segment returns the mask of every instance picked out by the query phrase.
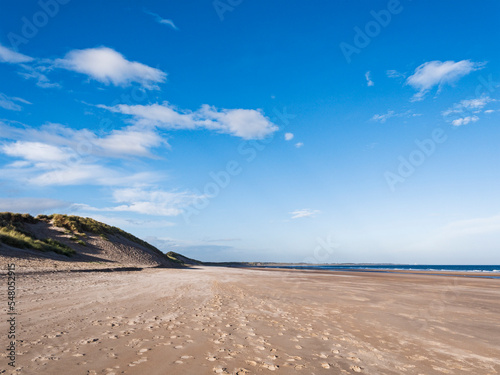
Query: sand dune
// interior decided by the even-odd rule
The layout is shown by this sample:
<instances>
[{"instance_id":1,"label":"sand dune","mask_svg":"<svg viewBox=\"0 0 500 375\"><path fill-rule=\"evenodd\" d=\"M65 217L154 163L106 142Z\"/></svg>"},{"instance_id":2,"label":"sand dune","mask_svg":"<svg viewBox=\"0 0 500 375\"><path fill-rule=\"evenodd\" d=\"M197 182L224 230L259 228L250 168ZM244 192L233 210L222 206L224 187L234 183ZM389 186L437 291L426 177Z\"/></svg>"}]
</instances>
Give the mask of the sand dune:
<instances>
[{"instance_id":1,"label":"sand dune","mask_svg":"<svg viewBox=\"0 0 500 375\"><path fill-rule=\"evenodd\" d=\"M15 263L18 268L36 271L45 270L110 268L131 267L179 267L178 263L174 262L159 250L147 243L122 230L91 219L74 216L57 215L63 223L76 225L84 228L88 227L95 232L82 230L78 231L69 226L55 225L54 218L34 218L28 215L9 213L0 213L0 229L10 229L15 228L29 234L34 239L55 241L73 251L73 255L69 256L51 251L43 251L32 249L27 246L15 246L11 243L0 241L0 264Z\"/></svg>"}]
</instances>

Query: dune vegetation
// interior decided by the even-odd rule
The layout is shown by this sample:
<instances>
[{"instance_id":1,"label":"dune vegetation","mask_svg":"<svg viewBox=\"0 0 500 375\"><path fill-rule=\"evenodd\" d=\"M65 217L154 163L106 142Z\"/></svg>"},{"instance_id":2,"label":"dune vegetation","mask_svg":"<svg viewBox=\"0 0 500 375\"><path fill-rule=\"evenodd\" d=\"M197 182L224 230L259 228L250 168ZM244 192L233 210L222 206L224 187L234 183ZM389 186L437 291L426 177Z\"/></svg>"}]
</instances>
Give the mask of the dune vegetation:
<instances>
[{"instance_id":1,"label":"dune vegetation","mask_svg":"<svg viewBox=\"0 0 500 375\"><path fill-rule=\"evenodd\" d=\"M20 214L5 212L0 214L0 242L13 247L25 249L32 249L46 252L51 251L68 256L75 254L75 250L60 242L51 238L39 239L37 238L25 228L25 224L35 224L39 221L37 219L28 214Z\"/></svg>"}]
</instances>

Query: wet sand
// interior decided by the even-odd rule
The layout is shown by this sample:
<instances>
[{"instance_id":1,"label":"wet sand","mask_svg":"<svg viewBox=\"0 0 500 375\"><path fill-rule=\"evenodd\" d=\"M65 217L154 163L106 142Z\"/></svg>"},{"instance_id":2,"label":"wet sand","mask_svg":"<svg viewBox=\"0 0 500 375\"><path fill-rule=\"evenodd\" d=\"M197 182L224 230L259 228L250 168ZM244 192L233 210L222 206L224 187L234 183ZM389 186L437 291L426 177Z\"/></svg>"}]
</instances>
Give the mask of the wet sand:
<instances>
[{"instance_id":1,"label":"wet sand","mask_svg":"<svg viewBox=\"0 0 500 375\"><path fill-rule=\"evenodd\" d=\"M500 280L403 273L283 271L206 267L190 269L145 269L141 271L101 272L50 272L18 274L17 371L7 366L6 351L0 352L0 373L33 374L183 374L325 374L500 374ZM6 331L6 319L2 319L0 329Z\"/></svg>"}]
</instances>

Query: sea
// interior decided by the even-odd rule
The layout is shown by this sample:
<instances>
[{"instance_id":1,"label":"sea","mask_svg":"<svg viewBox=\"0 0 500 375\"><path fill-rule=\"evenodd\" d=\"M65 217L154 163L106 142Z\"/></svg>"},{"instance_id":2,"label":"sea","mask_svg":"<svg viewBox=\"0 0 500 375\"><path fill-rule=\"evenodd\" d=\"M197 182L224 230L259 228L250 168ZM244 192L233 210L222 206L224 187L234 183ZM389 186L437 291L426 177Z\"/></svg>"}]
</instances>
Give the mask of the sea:
<instances>
[{"instance_id":1,"label":"sea","mask_svg":"<svg viewBox=\"0 0 500 375\"><path fill-rule=\"evenodd\" d=\"M500 265L425 265L415 264L411 265L407 264L338 264L334 265L275 265L277 266L266 265L261 267L270 268L297 269L314 270L327 270L358 271L368 271L385 272L389 271L393 272L398 270L405 271L431 271L440 272L444 271L451 272L457 272L464 273L464 276L491 278L500 279L499 275L492 275L495 273L500 273Z\"/></svg>"}]
</instances>

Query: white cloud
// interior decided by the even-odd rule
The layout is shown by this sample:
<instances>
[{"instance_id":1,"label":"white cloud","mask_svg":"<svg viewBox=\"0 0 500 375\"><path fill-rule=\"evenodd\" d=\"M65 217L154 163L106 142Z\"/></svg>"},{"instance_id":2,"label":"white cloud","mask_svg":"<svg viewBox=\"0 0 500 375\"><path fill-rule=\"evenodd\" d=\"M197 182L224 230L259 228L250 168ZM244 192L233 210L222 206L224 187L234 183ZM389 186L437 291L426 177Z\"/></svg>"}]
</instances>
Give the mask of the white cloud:
<instances>
[{"instance_id":1,"label":"white cloud","mask_svg":"<svg viewBox=\"0 0 500 375\"><path fill-rule=\"evenodd\" d=\"M157 14L149 11L148 10L144 10L145 13L154 17L156 21L157 22L161 24L170 26L171 27L176 30L178 30L178 29L172 20L163 18Z\"/></svg>"},{"instance_id":2,"label":"white cloud","mask_svg":"<svg viewBox=\"0 0 500 375\"><path fill-rule=\"evenodd\" d=\"M115 130L109 135L103 138L97 139L94 140L94 145L102 149L105 154L112 155L125 155L144 156L151 157L152 155L150 151L151 148L157 147L163 144L167 145L167 142L154 132L150 130L141 130L133 127L129 127L124 130Z\"/></svg>"},{"instance_id":3,"label":"white cloud","mask_svg":"<svg viewBox=\"0 0 500 375\"><path fill-rule=\"evenodd\" d=\"M11 50L5 47L0 44L0 62L9 63L19 64L20 63L30 62L34 60L34 59L30 57Z\"/></svg>"},{"instance_id":4,"label":"white cloud","mask_svg":"<svg viewBox=\"0 0 500 375\"><path fill-rule=\"evenodd\" d=\"M296 149L297 148L300 148L304 146L304 143L303 142L299 142L295 144Z\"/></svg>"},{"instance_id":5,"label":"white cloud","mask_svg":"<svg viewBox=\"0 0 500 375\"><path fill-rule=\"evenodd\" d=\"M2 93L0 93L0 107L4 108L4 109L16 111L19 111L23 108L17 103L31 104L31 103L21 98L15 97L10 97Z\"/></svg>"},{"instance_id":6,"label":"white cloud","mask_svg":"<svg viewBox=\"0 0 500 375\"><path fill-rule=\"evenodd\" d=\"M293 139L294 138L294 134L292 133L285 133L284 137L286 141L289 141Z\"/></svg>"},{"instance_id":7,"label":"white cloud","mask_svg":"<svg viewBox=\"0 0 500 375\"><path fill-rule=\"evenodd\" d=\"M293 216L290 217L293 219L309 217L314 217L315 215L320 213L320 211L319 210L305 209L300 209L289 213Z\"/></svg>"},{"instance_id":8,"label":"white cloud","mask_svg":"<svg viewBox=\"0 0 500 375\"><path fill-rule=\"evenodd\" d=\"M455 127L456 126L466 125L472 122L475 122L479 120L479 117L475 116L465 116L467 117L459 118L458 118L452 121L452 123Z\"/></svg>"},{"instance_id":9,"label":"white cloud","mask_svg":"<svg viewBox=\"0 0 500 375\"><path fill-rule=\"evenodd\" d=\"M29 142L17 141L17 142L1 146L0 150L5 154L12 157L19 157L32 162L62 162L74 155L74 152L66 148L62 148L38 142Z\"/></svg>"},{"instance_id":10,"label":"white cloud","mask_svg":"<svg viewBox=\"0 0 500 375\"><path fill-rule=\"evenodd\" d=\"M371 80L370 75L371 74L370 71L368 71L365 73L365 77L367 82L367 86L374 86L374 82Z\"/></svg>"},{"instance_id":11,"label":"white cloud","mask_svg":"<svg viewBox=\"0 0 500 375\"><path fill-rule=\"evenodd\" d=\"M127 86L134 82L138 83L144 87L150 89L158 89L157 83L165 82L166 78L166 74L162 71L137 62L132 62L125 59L123 55L110 48L103 47L78 50L73 50L67 53L63 59L56 59L55 66L87 75L96 80L107 84L111 83L116 86Z\"/></svg>"},{"instance_id":12,"label":"white cloud","mask_svg":"<svg viewBox=\"0 0 500 375\"><path fill-rule=\"evenodd\" d=\"M485 110L484 113L487 114L494 113L495 111L496 110L488 109L490 110Z\"/></svg>"},{"instance_id":13,"label":"white cloud","mask_svg":"<svg viewBox=\"0 0 500 375\"><path fill-rule=\"evenodd\" d=\"M439 90L446 84L452 84L462 77L474 71L482 68L484 64L473 62L469 60L463 60L458 62L450 61L443 62L439 61L432 61L422 64L416 68L414 74L409 77L405 82L419 92L414 95L413 100L422 100L426 93L432 88L437 85Z\"/></svg>"},{"instance_id":14,"label":"white cloud","mask_svg":"<svg viewBox=\"0 0 500 375\"><path fill-rule=\"evenodd\" d=\"M269 135L278 130L278 127L271 122L260 110L244 109L222 109L220 110L208 105L204 105L198 110L194 112L190 111L181 111L165 102L161 105L159 104L145 105L126 105L122 104L113 107L109 107L101 105L99 107L115 112L133 116L133 122L139 126L155 126L170 129L190 129L203 128L237 136L246 139L261 139Z\"/></svg>"}]
</instances>

